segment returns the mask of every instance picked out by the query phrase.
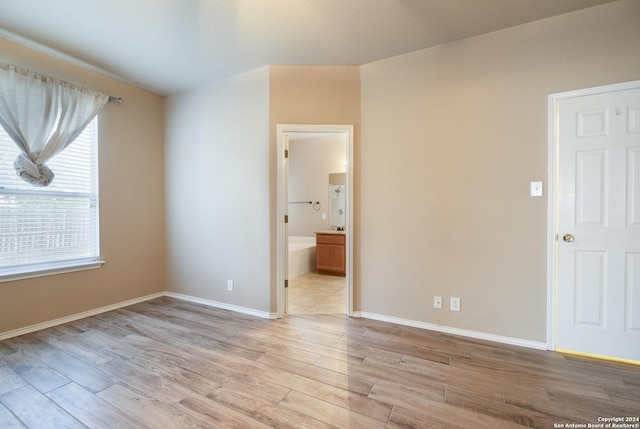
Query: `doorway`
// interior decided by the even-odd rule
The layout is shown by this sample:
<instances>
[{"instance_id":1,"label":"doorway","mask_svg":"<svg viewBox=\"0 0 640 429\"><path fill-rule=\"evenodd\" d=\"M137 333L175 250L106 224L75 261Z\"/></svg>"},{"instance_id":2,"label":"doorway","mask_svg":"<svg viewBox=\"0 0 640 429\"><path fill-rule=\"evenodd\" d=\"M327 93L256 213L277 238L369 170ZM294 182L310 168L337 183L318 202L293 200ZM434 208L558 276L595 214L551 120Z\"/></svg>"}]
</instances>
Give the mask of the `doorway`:
<instances>
[{"instance_id":1,"label":"doorway","mask_svg":"<svg viewBox=\"0 0 640 429\"><path fill-rule=\"evenodd\" d=\"M305 283L307 288L314 287L308 283L324 284L324 290L321 294L317 288L315 295L320 298L329 291L338 291L338 283L342 283L343 287L339 289L344 297L341 313L352 315L353 309L352 301L353 291L352 273L353 259L353 239L352 230L353 208L353 125L310 125L302 124L284 125L278 124L277 129L277 220L277 316L284 317L288 312L293 288ZM294 200L290 200L289 183L291 145L299 145L307 149L311 146L304 146L304 140L315 141L324 136L328 138L332 136L342 140L344 147L343 156L339 166L341 171L327 171L326 180L322 185L325 191L319 191L314 194L296 194ZM293 234L302 234L300 241L310 238L315 242L315 237L304 237L315 234L316 230L336 233L336 239L342 239L344 243L344 277L334 276L326 276L324 272L317 273L314 265L312 273L300 275L297 267L289 267L290 257L289 246L290 226ZM329 190L329 181L334 174L328 173L342 173L344 184L338 188L345 192L344 206L332 214ZM342 213L344 225L336 224L334 218L338 212ZM295 279L289 279L290 268L295 270ZM298 305L291 308L298 312L302 306ZM335 304L337 296L331 298ZM304 301L309 304L311 297ZM297 216L295 224L292 216ZM322 196L318 197L318 192L322 192ZM331 219L334 226L330 226ZM302 293L300 288L297 293ZM323 305L328 306L328 301Z\"/></svg>"},{"instance_id":2,"label":"doorway","mask_svg":"<svg viewBox=\"0 0 640 429\"><path fill-rule=\"evenodd\" d=\"M549 100L552 164L550 170L550 219L554 219L550 234L549 264L550 304L549 325L555 328L548 333L550 349L570 353L640 363L640 81L551 95Z\"/></svg>"}]
</instances>

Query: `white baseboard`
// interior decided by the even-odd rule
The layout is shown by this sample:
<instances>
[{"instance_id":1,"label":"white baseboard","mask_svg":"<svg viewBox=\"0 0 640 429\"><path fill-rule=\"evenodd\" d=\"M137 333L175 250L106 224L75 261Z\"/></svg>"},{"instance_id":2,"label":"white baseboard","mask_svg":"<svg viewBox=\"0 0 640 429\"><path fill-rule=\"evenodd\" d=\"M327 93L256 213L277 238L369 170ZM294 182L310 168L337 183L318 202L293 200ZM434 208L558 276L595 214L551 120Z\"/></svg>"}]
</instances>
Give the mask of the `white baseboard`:
<instances>
[{"instance_id":1,"label":"white baseboard","mask_svg":"<svg viewBox=\"0 0 640 429\"><path fill-rule=\"evenodd\" d=\"M99 308L14 330L0 333L0 341L10 338L30 333L60 325L146 301L165 296L213 307L232 311L266 319L277 319L277 314L257 310L172 292L162 292L145 296ZM547 344L543 342L538 342L468 330L450 327L378 314L359 311L354 311L353 316L413 327L477 339L542 350L547 350Z\"/></svg>"},{"instance_id":2,"label":"white baseboard","mask_svg":"<svg viewBox=\"0 0 640 429\"><path fill-rule=\"evenodd\" d=\"M232 311L266 319L277 319L277 313L270 313L244 307L219 302L182 294L171 292L166 292L165 295L169 297L213 307Z\"/></svg>"},{"instance_id":3,"label":"white baseboard","mask_svg":"<svg viewBox=\"0 0 640 429\"><path fill-rule=\"evenodd\" d=\"M0 333L0 341L10 338L26 334L64 324L95 315L129 306L135 304L164 296L165 296L165 292L158 293L118 303L95 309L60 318L14 330Z\"/></svg>"},{"instance_id":4,"label":"white baseboard","mask_svg":"<svg viewBox=\"0 0 640 429\"><path fill-rule=\"evenodd\" d=\"M165 296L227 310L267 319L276 319L278 314L265 312L229 304L223 303L171 292L160 292L155 294L149 295L118 303L68 316L36 324L10 331L0 333L0 341L10 338L38 331L78 320L125 307L146 301Z\"/></svg>"},{"instance_id":5,"label":"white baseboard","mask_svg":"<svg viewBox=\"0 0 640 429\"><path fill-rule=\"evenodd\" d=\"M547 350L547 346L546 342L539 342L497 335L445 326L389 316L359 311L354 313L354 317L359 317L408 326L429 330L477 339L512 345L541 350Z\"/></svg>"}]
</instances>

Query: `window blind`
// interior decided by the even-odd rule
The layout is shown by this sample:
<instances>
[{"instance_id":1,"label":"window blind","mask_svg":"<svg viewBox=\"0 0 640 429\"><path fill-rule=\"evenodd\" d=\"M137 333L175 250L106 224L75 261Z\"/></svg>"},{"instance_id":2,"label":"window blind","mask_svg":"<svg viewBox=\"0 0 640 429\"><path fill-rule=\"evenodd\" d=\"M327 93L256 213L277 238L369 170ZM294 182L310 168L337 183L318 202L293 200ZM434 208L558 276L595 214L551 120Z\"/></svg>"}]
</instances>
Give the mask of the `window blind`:
<instances>
[{"instance_id":1,"label":"window blind","mask_svg":"<svg viewBox=\"0 0 640 429\"><path fill-rule=\"evenodd\" d=\"M55 180L47 187L42 188L34 187L20 179L13 168L13 162L20 152L5 131L0 126L0 274L7 269L27 269L31 266L47 266L73 261L97 260L99 255L97 163L97 119L94 119L78 138L48 163L55 174Z\"/></svg>"}]
</instances>

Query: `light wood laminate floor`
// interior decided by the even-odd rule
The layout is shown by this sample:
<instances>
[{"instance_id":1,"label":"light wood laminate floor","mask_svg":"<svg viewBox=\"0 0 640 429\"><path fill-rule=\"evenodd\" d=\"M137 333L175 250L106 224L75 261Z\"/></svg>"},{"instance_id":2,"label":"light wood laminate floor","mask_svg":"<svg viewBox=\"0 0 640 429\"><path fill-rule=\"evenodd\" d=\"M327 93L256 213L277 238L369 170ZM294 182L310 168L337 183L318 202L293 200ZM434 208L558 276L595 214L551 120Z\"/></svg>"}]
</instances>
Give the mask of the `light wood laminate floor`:
<instances>
[{"instance_id":1,"label":"light wood laminate floor","mask_svg":"<svg viewBox=\"0 0 640 429\"><path fill-rule=\"evenodd\" d=\"M316 272L311 272L289 280L289 304L288 313L292 315L299 314L346 314L346 277L319 274Z\"/></svg>"},{"instance_id":2,"label":"light wood laminate floor","mask_svg":"<svg viewBox=\"0 0 640 429\"><path fill-rule=\"evenodd\" d=\"M0 428L268 428L498 428L527 427L552 428L571 423L596 424L600 418L640 416L640 366L568 356L452 336L365 319L351 319L341 315L300 315L278 320L266 320L168 298L161 298L56 327L0 342Z\"/></svg>"}]
</instances>

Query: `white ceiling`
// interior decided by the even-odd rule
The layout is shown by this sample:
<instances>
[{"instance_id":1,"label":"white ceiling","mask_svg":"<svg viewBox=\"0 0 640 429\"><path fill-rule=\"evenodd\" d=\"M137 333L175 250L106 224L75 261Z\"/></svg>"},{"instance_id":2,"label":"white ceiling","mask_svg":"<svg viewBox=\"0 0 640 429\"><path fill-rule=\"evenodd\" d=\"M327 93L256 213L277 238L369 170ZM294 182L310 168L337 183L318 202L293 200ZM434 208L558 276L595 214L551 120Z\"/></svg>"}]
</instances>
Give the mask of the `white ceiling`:
<instances>
[{"instance_id":1,"label":"white ceiling","mask_svg":"<svg viewBox=\"0 0 640 429\"><path fill-rule=\"evenodd\" d=\"M66 59L76 61L139 87L161 95L175 93L211 81L267 65L360 65L393 56L612 1L608 0L54 0L0 0L0 35Z\"/></svg>"}]
</instances>

